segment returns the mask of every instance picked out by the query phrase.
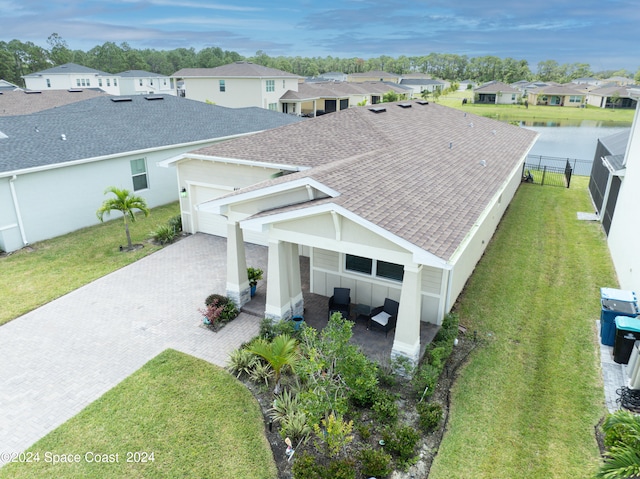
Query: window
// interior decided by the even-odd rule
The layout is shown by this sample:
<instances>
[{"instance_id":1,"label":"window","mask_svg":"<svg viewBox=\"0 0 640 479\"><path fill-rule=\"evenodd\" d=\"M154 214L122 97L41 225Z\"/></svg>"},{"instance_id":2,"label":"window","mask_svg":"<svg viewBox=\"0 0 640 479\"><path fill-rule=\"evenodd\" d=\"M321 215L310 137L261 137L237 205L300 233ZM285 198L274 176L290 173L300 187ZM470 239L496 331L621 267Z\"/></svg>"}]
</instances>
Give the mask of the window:
<instances>
[{"instance_id":1,"label":"window","mask_svg":"<svg viewBox=\"0 0 640 479\"><path fill-rule=\"evenodd\" d=\"M102 79L103 78L99 78L98 81L98 86L101 87L103 86Z\"/></svg>"},{"instance_id":2,"label":"window","mask_svg":"<svg viewBox=\"0 0 640 479\"><path fill-rule=\"evenodd\" d=\"M113 80L113 85L116 86L117 86L117 80L115 77Z\"/></svg>"},{"instance_id":3,"label":"window","mask_svg":"<svg viewBox=\"0 0 640 479\"><path fill-rule=\"evenodd\" d=\"M286 87L286 82L283 78L282 83L282 88L285 89Z\"/></svg>"},{"instance_id":4,"label":"window","mask_svg":"<svg viewBox=\"0 0 640 479\"><path fill-rule=\"evenodd\" d=\"M363 273L370 275L372 274L373 260L368 258L361 257L347 254L346 259L345 267L347 270L352 271Z\"/></svg>"},{"instance_id":5,"label":"window","mask_svg":"<svg viewBox=\"0 0 640 479\"><path fill-rule=\"evenodd\" d=\"M225 92L226 90L225 80L219 80L219 91L221 92Z\"/></svg>"},{"instance_id":6,"label":"window","mask_svg":"<svg viewBox=\"0 0 640 479\"><path fill-rule=\"evenodd\" d=\"M81 85L84 86L86 86L86 80L84 79L81 80Z\"/></svg>"},{"instance_id":7,"label":"window","mask_svg":"<svg viewBox=\"0 0 640 479\"><path fill-rule=\"evenodd\" d=\"M570 96L569 102L572 103L581 103L581 97L579 96Z\"/></svg>"},{"instance_id":8,"label":"window","mask_svg":"<svg viewBox=\"0 0 640 479\"><path fill-rule=\"evenodd\" d=\"M143 86L143 80L141 79L139 79L139 86Z\"/></svg>"},{"instance_id":9,"label":"window","mask_svg":"<svg viewBox=\"0 0 640 479\"><path fill-rule=\"evenodd\" d=\"M376 261L376 276L394 280L397 281L403 281L404 267L401 265L395 264L382 261Z\"/></svg>"},{"instance_id":10,"label":"window","mask_svg":"<svg viewBox=\"0 0 640 479\"><path fill-rule=\"evenodd\" d=\"M150 79L150 85L153 86L153 79Z\"/></svg>"},{"instance_id":11,"label":"window","mask_svg":"<svg viewBox=\"0 0 640 479\"><path fill-rule=\"evenodd\" d=\"M48 88L52 87L51 86L51 84L50 79L46 79L46 83Z\"/></svg>"},{"instance_id":12,"label":"window","mask_svg":"<svg viewBox=\"0 0 640 479\"><path fill-rule=\"evenodd\" d=\"M268 109L270 110L277 111L278 109L278 104L276 103L269 103L268 105Z\"/></svg>"},{"instance_id":13,"label":"window","mask_svg":"<svg viewBox=\"0 0 640 479\"><path fill-rule=\"evenodd\" d=\"M87 86L90 87L91 86L90 81L90 79L87 79L86 82L87 82Z\"/></svg>"},{"instance_id":14,"label":"window","mask_svg":"<svg viewBox=\"0 0 640 479\"><path fill-rule=\"evenodd\" d=\"M81 85L80 79L76 79L77 88L78 87L82 86Z\"/></svg>"},{"instance_id":15,"label":"window","mask_svg":"<svg viewBox=\"0 0 640 479\"><path fill-rule=\"evenodd\" d=\"M274 92L275 90L275 80L266 80L266 92Z\"/></svg>"},{"instance_id":16,"label":"window","mask_svg":"<svg viewBox=\"0 0 640 479\"><path fill-rule=\"evenodd\" d=\"M396 281L402 281L404 273L404 266L379 260L375 260L368 258L357 256L347 254L345 260L345 270Z\"/></svg>"},{"instance_id":17,"label":"window","mask_svg":"<svg viewBox=\"0 0 640 479\"><path fill-rule=\"evenodd\" d=\"M106 86L108 87L112 86L110 84L110 80L108 77L106 80Z\"/></svg>"},{"instance_id":18,"label":"window","mask_svg":"<svg viewBox=\"0 0 640 479\"><path fill-rule=\"evenodd\" d=\"M130 164L131 166L131 170L133 183L133 187L134 191L136 191L149 188L148 187L147 173L146 166L146 162L144 158L141 159L131 160Z\"/></svg>"},{"instance_id":19,"label":"window","mask_svg":"<svg viewBox=\"0 0 640 479\"><path fill-rule=\"evenodd\" d=\"M163 85L166 86L167 84L167 80L165 79L163 79Z\"/></svg>"}]
</instances>

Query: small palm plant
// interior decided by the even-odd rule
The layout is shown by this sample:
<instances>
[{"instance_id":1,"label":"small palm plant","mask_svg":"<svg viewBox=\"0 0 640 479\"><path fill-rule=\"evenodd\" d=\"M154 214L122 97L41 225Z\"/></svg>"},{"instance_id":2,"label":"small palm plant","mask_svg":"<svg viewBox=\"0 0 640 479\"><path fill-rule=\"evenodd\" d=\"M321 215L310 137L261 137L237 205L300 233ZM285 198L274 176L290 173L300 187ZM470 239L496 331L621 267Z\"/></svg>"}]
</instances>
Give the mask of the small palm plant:
<instances>
[{"instance_id":1,"label":"small palm plant","mask_svg":"<svg viewBox=\"0 0 640 479\"><path fill-rule=\"evenodd\" d=\"M98 219L102 222L105 214L108 216L113 210L120 211L123 215L128 248L132 250L132 243L129 230L129 221L135 222L136 218L133 210L138 210L142 212L145 217L149 215L150 211L144 198L136 195L132 195L127 189L120 189L111 185L105 190L104 194L113 193L116 198L110 198L104 201L100 208L96 212Z\"/></svg>"},{"instance_id":2,"label":"small palm plant","mask_svg":"<svg viewBox=\"0 0 640 479\"><path fill-rule=\"evenodd\" d=\"M602 426L605 436L605 444L609 445L609 449L605 454L605 461L595 477L605 479L630 479L640 477L640 416L626 411L617 411L607 417Z\"/></svg>"},{"instance_id":3,"label":"small palm plant","mask_svg":"<svg viewBox=\"0 0 640 479\"><path fill-rule=\"evenodd\" d=\"M297 361L298 355L298 348L297 341L286 334L282 334L269 341L262 338L255 341L248 348L251 352L263 358L273 369L275 377L275 383L274 394L278 394L280 390L281 373L285 367L293 367Z\"/></svg>"}]
</instances>

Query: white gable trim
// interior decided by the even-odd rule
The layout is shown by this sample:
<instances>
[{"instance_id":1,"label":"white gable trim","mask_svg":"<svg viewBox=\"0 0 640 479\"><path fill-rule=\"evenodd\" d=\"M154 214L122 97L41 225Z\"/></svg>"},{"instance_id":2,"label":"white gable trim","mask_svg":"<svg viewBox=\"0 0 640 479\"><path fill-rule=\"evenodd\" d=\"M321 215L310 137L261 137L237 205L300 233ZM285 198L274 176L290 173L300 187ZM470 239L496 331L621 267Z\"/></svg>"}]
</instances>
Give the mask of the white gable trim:
<instances>
[{"instance_id":1,"label":"white gable trim","mask_svg":"<svg viewBox=\"0 0 640 479\"><path fill-rule=\"evenodd\" d=\"M270 168L276 168L294 172L310 169L310 167L299 165L284 164L240 159L189 153L186 153L158 162L158 166L168 167L182 160L188 160L193 159L214 162L229 163L241 165L254 166ZM248 134L244 134L242 135L236 135L232 137L219 138L220 141L232 138L246 135ZM253 132L249 134L258 133L259 132Z\"/></svg>"},{"instance_id":2,"label":"white gable trim","mask_svg":"<svg viewBox=\"0 0 640 479\"><path fill-rule=\"evenodd\" d=\"M209 201L200 205L195 206L197 210L218 214L225 214L227 207L235 203L251 200L277 193L289 191L303 187L309 187L317 190L325 194L330 197L338 197L340 193L311 178L305 177L275 185L231 196L226 196L222 198Z\"/></svg>"},{"instance_id":3,"label":"white gable trim","mask_svg":"<svg viewBox=\"0 0 640 479\"><path fill-rule=\"evenodd\" d=\"M452 266L445 260L436 256L429 252L418 247L412 243L367 220L345 208L334 203L325 203L325 204L313 206L297 210L279 213L267 216L256 218L250 218L240 222L241 228L251 231L259 232L263 232L268 229L269 224L284 221L325 213L329 213L333 212L337 213L395 244L405 249L413 254L413 261L418 264L426 265L448 270L452 269Z\"/></svg>"}]
</instances>

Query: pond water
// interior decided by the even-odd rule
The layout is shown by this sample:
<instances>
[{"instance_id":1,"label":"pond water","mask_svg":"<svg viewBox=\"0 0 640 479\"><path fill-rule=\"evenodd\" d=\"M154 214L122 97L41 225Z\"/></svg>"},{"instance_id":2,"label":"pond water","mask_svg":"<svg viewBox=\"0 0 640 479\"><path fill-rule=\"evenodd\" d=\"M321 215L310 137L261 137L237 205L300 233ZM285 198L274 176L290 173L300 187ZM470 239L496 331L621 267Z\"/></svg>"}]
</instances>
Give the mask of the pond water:
<instances>
[{"instance_id":1,"label":"pond water","mask_svg":"<svg viewBox=\"0 0 640 479\"><path fill-rule=\"evenodd\" d=\"M631 123L627 124L615 122L605 122L589 120L577 121L519 121L520 126L538 132L540 135L530 154L537 155L572 158L590 161L593 160L597 144L597 140L631 128Z\"/></svg>"}]
</instances>

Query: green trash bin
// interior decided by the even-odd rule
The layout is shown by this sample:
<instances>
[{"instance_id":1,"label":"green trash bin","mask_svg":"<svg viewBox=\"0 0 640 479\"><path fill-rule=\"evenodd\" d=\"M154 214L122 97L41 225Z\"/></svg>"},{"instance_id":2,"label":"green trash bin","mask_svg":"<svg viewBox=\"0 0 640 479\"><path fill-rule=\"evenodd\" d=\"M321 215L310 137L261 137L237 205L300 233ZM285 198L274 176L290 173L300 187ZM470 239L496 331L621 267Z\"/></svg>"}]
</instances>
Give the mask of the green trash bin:
<instances>
[{"instance_id":1,"label":"green trash bin","mask_svg":"<svg viewBox=\"0 0 640 479\"><path fill-rule=\"evenodd\" d=\"M616 332L615 341L613 350L614 362L621 364L628 364L634 344L636 340L640 340L640 320L625 316L618 316L615 318Z\"/></svg>"}]
</instances>

